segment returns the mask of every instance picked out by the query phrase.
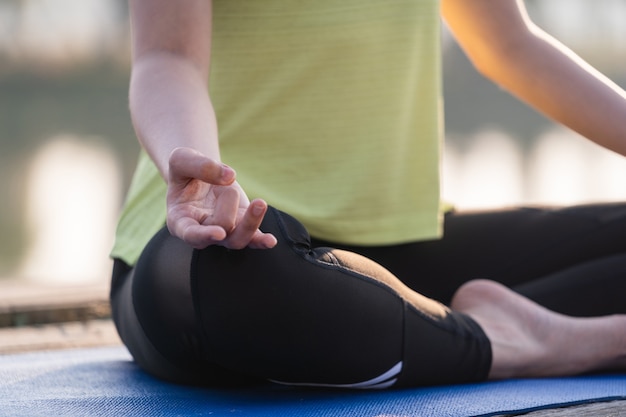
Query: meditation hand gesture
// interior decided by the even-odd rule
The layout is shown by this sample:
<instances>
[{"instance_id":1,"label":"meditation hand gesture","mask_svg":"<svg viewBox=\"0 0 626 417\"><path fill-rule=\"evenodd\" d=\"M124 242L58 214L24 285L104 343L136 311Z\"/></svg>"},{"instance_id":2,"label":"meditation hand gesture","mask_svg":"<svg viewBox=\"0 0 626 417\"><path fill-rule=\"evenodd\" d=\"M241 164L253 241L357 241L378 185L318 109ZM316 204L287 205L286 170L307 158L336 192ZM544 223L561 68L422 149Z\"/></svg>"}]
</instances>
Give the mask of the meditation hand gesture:
<instances>
[{"instance_id":1,"label":"meditation hand gesture","mask_svg":"<svg viewBox=\"0 0 626 417\"><path fill-rule=\"evenodd\" d=\"M190 148L177 148L170 154L167 200L167 225L171 234L181 239L194 248L201 249L211 245L219 245L232 249L241 249L247 247L261 249L273 248L277 242L273 235L260 232L259 227L267 209L267 204L259 199L250 202L243 190L235 180L236 175L233 169L221 163L209 158Z\"/></svg>"}]
</instances>

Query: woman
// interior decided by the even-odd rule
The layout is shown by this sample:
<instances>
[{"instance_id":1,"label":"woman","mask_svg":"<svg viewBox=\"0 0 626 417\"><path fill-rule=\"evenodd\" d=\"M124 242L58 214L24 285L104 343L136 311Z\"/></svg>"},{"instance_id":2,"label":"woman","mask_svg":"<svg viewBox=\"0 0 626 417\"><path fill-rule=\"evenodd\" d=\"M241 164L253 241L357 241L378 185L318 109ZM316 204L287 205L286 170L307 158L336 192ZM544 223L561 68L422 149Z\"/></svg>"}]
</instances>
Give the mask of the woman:
<instances>
[{"instance_id":1,"label":"woman","mask_svg":"<svg viewBox=\"0 0 626 417\"><path fill-rule=\"evenodd\" d=\"M440 12L479 72L550 117L610 149L626 155L626 94L530 22L519 0L467 0L317 1L131 0L134 53L129 105L137 135L144 149L118 228L111 298L114 317L121 336L138 363L150 373L175 382L205 384L246 383L261 379L291 384L373 388L466 382L498 378L570 374L624 366L626 311L619 296L626 264L624 239L626 207L606 205L553 210L522 209L485 213L444 213L439 198L440 95L439 20ZM586 299L591 290L599 293L597 303Z\"/></svg>"}]
</instances>

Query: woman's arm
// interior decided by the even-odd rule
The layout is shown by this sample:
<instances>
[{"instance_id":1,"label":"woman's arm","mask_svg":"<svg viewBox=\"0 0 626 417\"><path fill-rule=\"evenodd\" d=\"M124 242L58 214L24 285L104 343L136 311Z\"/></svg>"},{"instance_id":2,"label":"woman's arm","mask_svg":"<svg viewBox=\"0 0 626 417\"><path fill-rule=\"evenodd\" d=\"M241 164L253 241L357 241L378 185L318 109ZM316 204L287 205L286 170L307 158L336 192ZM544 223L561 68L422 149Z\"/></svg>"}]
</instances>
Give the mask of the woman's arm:
<instances>
[{"instance_id":1,"label":"woman's arm","mask_svg":"<svg viewBox=\"0 0 626 417\"><path fill-rule=\"evenodd\" d=\"M132 120L139 140L154 161L166 180L168 176L170 154L177 147L193 148L216 161L220 161L215 116L207 91L210 58L211 36L211 2L204 0L173 1L169 0L131 0L130 5L132 32L133 36L132 69L130 88L130 108Z\"/></svg>"},{"instance_id":2,"label":"woman's arm","mask_svg":"<svg viewBox=\"0 0 626 417\"><path fill-rule=\"evenodd\" d=\"M212 16L210 0L130 0L130 8L133 39L132 70L130 89L130 108L132 120L139 140L154 162L168 185L167 206L167 224L171 233L197 248L217 244L236 249L245 247L268 248L276 244L274 236L261 233L258 229L268 206L261 199L250 202L242 189L235 181L235 172L220 162L216 117L208 93L208 79L210 60Z\"/></svg>"},{"instance_id":3,"label":"woman's arm","mask_svg":"<svg viewBox=\"0 0 626 417\"><path fill-rule=\"evenodd\" d=\"M455 37L477 69L489 79L552 119L559 122L601 145L626 156L626 92L597 71L570 50L538 28L528 19L522 0L442 0L442 13Z\"/></svg>"}]
</instances>

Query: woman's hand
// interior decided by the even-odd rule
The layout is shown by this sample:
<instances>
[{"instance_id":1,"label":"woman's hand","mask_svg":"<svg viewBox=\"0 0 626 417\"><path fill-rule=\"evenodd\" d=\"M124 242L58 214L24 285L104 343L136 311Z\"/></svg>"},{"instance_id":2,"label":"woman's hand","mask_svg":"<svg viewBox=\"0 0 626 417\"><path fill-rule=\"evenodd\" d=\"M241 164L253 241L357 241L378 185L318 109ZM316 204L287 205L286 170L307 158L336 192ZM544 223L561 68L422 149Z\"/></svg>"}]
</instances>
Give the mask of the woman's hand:
<instances>
[{"instance_id":1,"label":"woman's hand","mask_svg":"<svg viewBox=\"0 0 626 417\"><path fill-rule=\"evenodd\" d=\"M250 202L242 189L235 180L235 171L226 165L209 158L190 148L177 148L170 154L169 165L167 203L167 225L170 232L198 250L211 245L219 245L232 249L241 249L246 247L262 249L272 248L278 242L274 236L260 231L259 227L267 210L267 203L258 199Z\"/></svg>"}]
</instances>

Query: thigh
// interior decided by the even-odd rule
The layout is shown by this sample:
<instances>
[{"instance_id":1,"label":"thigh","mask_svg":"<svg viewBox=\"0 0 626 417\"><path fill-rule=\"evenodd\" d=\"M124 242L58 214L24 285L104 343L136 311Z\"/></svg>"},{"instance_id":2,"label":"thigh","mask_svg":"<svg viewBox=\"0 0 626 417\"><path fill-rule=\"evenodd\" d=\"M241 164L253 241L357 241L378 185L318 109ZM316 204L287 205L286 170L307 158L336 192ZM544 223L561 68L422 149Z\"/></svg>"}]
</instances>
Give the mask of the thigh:
<instances>
[{"instance_id":1,"label":"thigh","mask_svg":"<svg viewBox=\"0 0 626 417\"><path fill-rule=\"evenodd\" d=\"M584 205L564 208L535 207L473 212L451 212L446 215L443 238L439 240L384 247L348 247L375 260L387 268L413 289L447 304L458 287L468 280L479 278L492 279L514 288L566 270L573 273L578 266L626 252L626 204L610 204ZM580 274L570 274L573 286ZM560 285L566 286L571 283L561 276ZM534 286L533 297L541 292ZM605 288L608 293L613 289Z\"/></svg>"},{"instance_id":2,"label":"thigh","mask_svg":"<svg viewBox=\"0 0 626 417\"><path fill-rule=\"evenodd\" d=\"M225 367L287 383L341 386L377 387L477 381L485 379L491 363L490 344L483 331L473 320L411 290L392 274L371 260L352 252L326 247L313 248L307 231L296 219L270 208L260 228L277 236L278 244L271 250L229 250L216 245L197 252L192 262L192 289L199 319L207 337L207 351Z\"/></svg>"},{"instance_id":3,"label":"thigh","mask_svg":"<svg viewBox=\"0 0 626 417\"><path fill-rule=\"evenodd\" d=\"M230 386L257 383L258 379L223 368L207 357L203 341L204 333L197 323L190 283L190 265L194 250L175 238L164 228L156 234L144 250L136 267L130 267L120 260L115 260L110 294L113 319L120 337L138 365L143 369L156 377L176 383L189 384Z\"/></svg>"},{"instance_id":4,"label":"thigh","mask_svg":"<svg viewBox=\"0 0 626 417\"><path fill-rule=\"evenodd\" d=\"M135 268L114 283L112 306L122 338L141 367L157 376L178 382L193 383L222 383L223 379L240 375L242 380L269 379L295 384L314 384L362 388L476 381L486 378L491 359L490 344L481 328L468 316L450 311L442 305L415 293L389 272L371 260L353 253L327 248L312 248L307 231L294 219L272 208L268 212L261 227L277 237L278 245L270 250L230 250L217 246L195 251L173 237L164 228L148 245Z\"/></svg>"}]
</instances>

